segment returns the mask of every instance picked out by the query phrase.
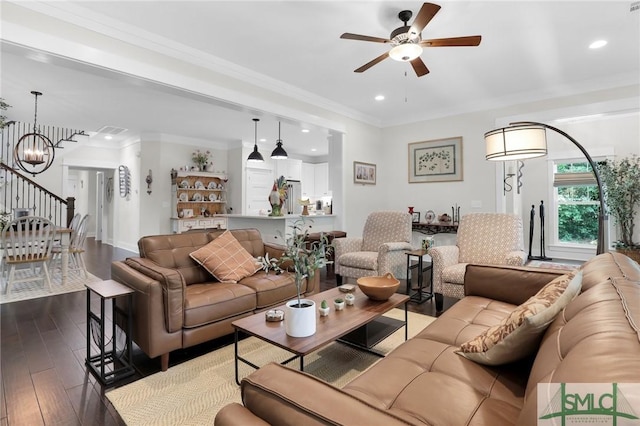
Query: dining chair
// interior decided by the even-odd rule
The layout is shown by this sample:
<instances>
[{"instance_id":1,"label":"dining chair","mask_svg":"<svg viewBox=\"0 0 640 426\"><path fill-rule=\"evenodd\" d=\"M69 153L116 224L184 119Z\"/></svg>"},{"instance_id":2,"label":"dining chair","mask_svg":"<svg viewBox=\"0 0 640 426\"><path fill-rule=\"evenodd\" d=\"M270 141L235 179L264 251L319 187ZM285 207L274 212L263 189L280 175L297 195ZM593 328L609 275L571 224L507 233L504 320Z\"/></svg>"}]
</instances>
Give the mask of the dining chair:
<instances>
[{"instance_id":1,"label":"dining chair","mask_svg":"<svg viewBox=\"0 0 640 426\"><path fill-rule=\"evenodd\" d=\"M88 274L84 258L85 246L88 228L88 220L90 215L86 213L77 223L71 234L69 248L69 260L68 271L78 271L84 278L88 278ZM62 247L57 245L53 247L53 261L58 262L61 266L62 258Z\"/></svg>"},{"instance_id":2,"label":"dining chair","mask_svg":"<svg viewBox=\"0 0 640 426\"><path fill-rule=\"evenodd\" d=\"M68 228L73 230L77 229L78 226L81 220L82 216L80 213L76 213L73 217L68 227Z\"/></svg>"},{"instance_id":3,"label":"dining chair","mask_svg":"<svg viewBox=\"0 0 640 426\"><path fill-rule=\"evenodd\" d=\"M34 216L23 216L9 222L2 231L1 239L3 248L2 269L2 279L6 277L5 294L10 294L14 284L18 283L42 280L51 291L51 281L48 267L51 257L51 252L55 236L55 225L46 218Z\"/></svg>"}]
</instances>

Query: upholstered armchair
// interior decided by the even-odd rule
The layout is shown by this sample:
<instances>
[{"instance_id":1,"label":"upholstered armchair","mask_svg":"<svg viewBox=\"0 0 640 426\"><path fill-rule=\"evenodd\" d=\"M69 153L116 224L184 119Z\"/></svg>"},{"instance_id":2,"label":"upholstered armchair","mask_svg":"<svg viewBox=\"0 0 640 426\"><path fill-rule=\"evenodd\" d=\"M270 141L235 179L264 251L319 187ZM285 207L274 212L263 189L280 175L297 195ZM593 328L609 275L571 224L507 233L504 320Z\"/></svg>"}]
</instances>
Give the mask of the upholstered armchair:
<instances>
[{"instance_id":1,"label":"upholstered armchair","mask_svg":"<svg viewBox=\"0 0 640 426\"><path fill-rule=\"evenodd\" d=\"M443 307L443 295L459 299L464 298L464 277L467 264L483 264L523 266L526 260L524 249L522 220L518 215L497 213L471 213L463 216L458 227L456 246L440 246L432 247L429 251L433 264L433 283L436 300L436 311L441 311Z\"/></svg>"},{"instance_id":2,"label":"upholstered armchair","mask_svg":"<svg viewBox=\"0 0 640 426\"><path fill-rule=\"evenodd\" d=\"M335 257L335 272L338 285L342 283L342 277L358 278L368 276L379 276L390 272L397 278L406 278L406 259L405 252L411 250L412 222L411 215L405 212L389 211L372 212L366 220L361 238L351 237L334 239Z\"/></svg>"}]
</instances>

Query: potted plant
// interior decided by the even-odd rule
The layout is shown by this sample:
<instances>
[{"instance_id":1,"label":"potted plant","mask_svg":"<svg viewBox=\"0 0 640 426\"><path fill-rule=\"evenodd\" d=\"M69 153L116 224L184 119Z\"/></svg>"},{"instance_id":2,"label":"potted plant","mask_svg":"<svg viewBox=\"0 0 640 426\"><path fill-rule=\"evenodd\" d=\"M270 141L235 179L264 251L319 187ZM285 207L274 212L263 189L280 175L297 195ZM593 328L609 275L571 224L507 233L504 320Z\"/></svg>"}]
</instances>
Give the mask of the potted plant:
<instances>
[{"instance_id":1,"label":"potted plant","mask_svg":"<svg viewBox=\"0 0 640 426\"><path fill-rule=\"evenodd\" d=\"M6 212L2 212L1 214L0 212L0 231L4 230L4 229L9 222L11 222L11 213Z\"/></svg>"},{"instance_id":2,"label":"potted plant","mask_svg":"<svg viewBox=\"0 0 640 426\"><path fill-rule=\"evenodd\" d=\"M351 293L349 293L345 295L344 299L346 303L347 306L353 306L355 302L355 296Z\"/></svg>"},{"instance_id":3,"label":"potted plant","mask_svg":"<svg viewBox=\"0 0 640 426\"><path fill-rule=\"evenodd\" d=\"M326 300L322 300L319 310L320 316L326 316L329 314L330 310L330 309Z\"/></svg>"},{"instance_id":4,"label":"potted plant","mask_svg":"<svg viewBox=\"0 0 640 426\"><path fill-rule=\"evenodd\" d=\"M199 170L200 171L205 171L207 164L209 161L211 156L211 152L208 150L203 152L198 149L193 152L192 157L193 162L195 163Z\"/></svg>"},{"instance_id":5,"label":"potted plant","mask_svg":"<svg viewBox=\"0 0 640 426\"><path fill-rule=\"evenodd\" d=\"M334 306L336 311L338 311L343 310L345 306L345 302L344 299L340 298L336 298L335 300L334 298Z\"/></svg>"},{"instance_id":6,"label":"potted plant","mask_svg":"<svg viewBox=\"0 0 640 426\"><path fill-rule=\"evenodd\" d=\"M3 98L0 98L0 111L5 111L6 109L10 107L10 105L5 102ZM4 128L7 122L6 121L6 116L0 114L0 129Z\"/></svg>"},{"instance_id":7,"label":"potted plant","mask_svg":"<svg viewBox=\"0 0 640 426\"><path fill-rule=\"evenodd\" d=\"M294 221L291 227L291 236L286 239L287 243L284 254L277 263L279 267L293 270L297 294L297 298L286 303L285 328L288 335L294 337L304 337L314 334L316 329L316 310L315 303L311 300L301 298L302 286L305 279L310 280L314 277L316 271L329 263L326 257L328 252L332 249L329 245L327 238L323 236L320 241L313 244L307 244L307 238L308 232L305 228L305 219Z\"/></svg>"},{"instance_id":8,"label":"potted plant","mask_svg":"<svg viewBox=\"0 0 640 426\"><path fill-rule=\"evenodd\" d=\"M635 221L640 205L640 158L634 155L616 161L608 160L598 165L598 169L602 182L605 202L610 213L618 226L618 240L614 244L615 249L640 262L640 244L633 242Z\"/></svg>"}]
</instances>

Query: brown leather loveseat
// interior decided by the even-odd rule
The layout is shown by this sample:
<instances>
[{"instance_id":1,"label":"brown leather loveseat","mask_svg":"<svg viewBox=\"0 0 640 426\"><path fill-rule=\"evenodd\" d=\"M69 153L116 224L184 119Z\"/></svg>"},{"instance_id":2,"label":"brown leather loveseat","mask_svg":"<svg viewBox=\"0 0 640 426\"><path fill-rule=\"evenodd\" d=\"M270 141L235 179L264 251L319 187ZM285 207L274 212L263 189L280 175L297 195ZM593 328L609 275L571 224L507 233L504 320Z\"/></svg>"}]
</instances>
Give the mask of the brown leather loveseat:
<instances>
[{"instance_id":1,"label":"brown leather loveseat","mask_svg":"<svg viewBox=\"0 0 640 426\"><path fill-rule=\"evenodd\" d=\"M457 354L459 347L499 321L558 275L558 271L521 267L468 265L465 277L465 296L426 328L341 389L332 386L311 376L277 364L269 364L244 379L241 387L243 404L230 404L219 411L215 421L216 426L239 425L407 425L544 425L563 424L585 419L586 413L571 417L577 401L585 410L590 400L603 406L610 421L616 408L611 405L618 400L617 412L640 418L640 266L627 257L616 253L604 253L582 265L582 291L558 314L545 331L529 358L499 366L482 365ZM562 413L558 383L572 383L572 401ZM593 387L592 383L605 383L605 394ZM538 386L550 400L538 401ZM539 420L545 413L552 418ZM613 383L620 385L616 392Z\"/></svg>"},{"instance_id":2,"label":"brown leather loveseat","mask_svg":"<svg viewBox=\"0 0 640 426\"><path fill-rule=\"evenodd\" d=\"M188 347L234 332L231 323L238 319L283 303L295 297L296 288L293 276L286 272L277 276L273 271L268 274L261 270L235 283L219 282L188 255L223 234L223 229L210 232L200 232L142 237L138 243L140 257L133 257L111 263L111 278L136 290L133 299L133 340L151 359L160 356L163 372L168 368L170 351ZM269 255L270 258L279 258L283 252L282 247L263 243L260 233L257 229L230 230L242 246L254 257ZM303 283L303 294L312 294L318 291L319 281L317 273L312 281Z\"/></svg>"}]
</instances>

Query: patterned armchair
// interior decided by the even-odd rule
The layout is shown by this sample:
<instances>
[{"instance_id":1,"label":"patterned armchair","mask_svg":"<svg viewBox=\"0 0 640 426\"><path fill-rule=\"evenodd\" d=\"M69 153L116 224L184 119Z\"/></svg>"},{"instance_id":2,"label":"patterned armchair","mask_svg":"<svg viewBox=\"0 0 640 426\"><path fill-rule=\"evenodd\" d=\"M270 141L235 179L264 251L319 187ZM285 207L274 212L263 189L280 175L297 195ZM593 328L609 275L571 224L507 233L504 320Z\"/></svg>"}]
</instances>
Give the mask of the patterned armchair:
<instances>
[{"instance_id":1,"label":"patterned armchair","mask_svg":"<svg viewBox=\"0 0 640 426\"><path fill-rule=\"evenodd\" d=\"M342 277L358 278L368 276L379 276L390 272L397 278L406 278L406 257L404 253L411 249L412 225L411 215L405 212L389 211L372 212L368 217L364 226L362 238L355 238L351 237L334 239L335 253L335 272L338 285L342 283Z\"/></svg>"},{"instance_id":2,"label":"patterned armchair","mask_svg":"<svg viewBox=\"0 0 640 426\"><path fill-rule=\"evenodd\" d=\"M463 216L458 227L457 240L457 246L433 246L429 251L433 264L433 286L436 298L436 310L441 311L443 307L443 295L459 299L464 298L464 276L467 264L485 264L523 266L526 260L524 249L522 219L518 216L510 214L494 213L471 213Z\"/></svg>"}]
</instances>

